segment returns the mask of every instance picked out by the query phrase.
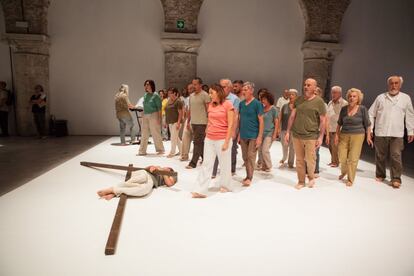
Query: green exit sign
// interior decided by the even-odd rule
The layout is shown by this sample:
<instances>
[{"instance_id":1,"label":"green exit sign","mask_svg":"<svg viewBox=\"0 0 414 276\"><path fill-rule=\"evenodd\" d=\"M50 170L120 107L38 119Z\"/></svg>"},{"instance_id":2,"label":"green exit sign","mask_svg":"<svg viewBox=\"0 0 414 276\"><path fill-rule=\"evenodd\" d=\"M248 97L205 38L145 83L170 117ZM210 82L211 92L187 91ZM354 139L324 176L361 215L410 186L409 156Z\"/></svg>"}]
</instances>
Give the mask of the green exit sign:
<instances>
[{"instance_id":1,"label":"green exit sign","mask_svg":"<svg viewBox=\"0 0 414 276\"><path fill-rule=\"evenodd\" d=\"M184 30L185 22L186 21L179 19L181 20L177 20L176 24L177 28L178 29L182 30L183 28Z\"/></svg>"}]
</instances>

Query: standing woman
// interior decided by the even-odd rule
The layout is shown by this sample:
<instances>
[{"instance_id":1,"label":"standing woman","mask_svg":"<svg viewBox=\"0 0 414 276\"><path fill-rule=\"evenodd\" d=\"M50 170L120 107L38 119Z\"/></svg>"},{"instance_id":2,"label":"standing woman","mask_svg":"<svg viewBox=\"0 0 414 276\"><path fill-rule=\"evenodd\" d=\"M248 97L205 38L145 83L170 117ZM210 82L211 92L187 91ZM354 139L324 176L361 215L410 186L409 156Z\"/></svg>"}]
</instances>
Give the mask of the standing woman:
<instances>
[{"instance_id":1,"label":"standing woman","mask_svg":"<svg viewBox=\"0 0 414 276\"><path fill-rule=\"evenodd\" d=\"M263 105L264 111L263 117L264 123L263 141L258 151L259 153L259 162L261 165L261 170L268 172L270 172L272 167L272 163L270 153L270 149L272 142L276 140L278 132L279 123L278 118L278 112L274 105L274 97L269 91L265 91L260 94L260 99Z\"/></svg>"},{"instance_id":2,"label":"standing woman","mask_svg":"<svg viewBox=\"0 0 414 276\"><path fill-rule=\"evenodd\" d=\"M162 128L161 130L163 141L165 141L169 140L169 136L170 136L168 129L168 125L166 122L166 117L165 110L168 100L168 94L166 90L162 89L160 90L159 91L159 95L161 99L162 103Z\"/></svg>"},{"instance_id":3,"label":"standing woman","mask_svg":"<svg viewBox=\"0 0 414 276\"><path fill-rule=\"evenodd\" d=\"M349 104L341 109L338 121L338 124L335 137L335 144L339 144L338 151L341 173L339 177L340 180L344 178L347 174L347 186L352 186L354 182L357 166L365 136L367 132L367 141L368 145L373 146L373 143L370 135L371 127L371 123L369 119L368 111L365 106L361 105L363 98L363 93L359 90L355 88L352 88L348 91L346 96Z\"/></svg>"},{"instance_id":4,"label":"standing woman","mask_svg":"<svg viewBox=\"0 0 414 276\"><path fill-rule=\"evenodd\" d=\"M297 97L298 91L295 89L289 89L288 97L289 103L283 105L279 114L279 124L281 139L282 148L283 152L283 156L279 163L280 163L280 167L284 167L286 159L288 160L288 167L293 169L294 165L295 153L293 145L293 139L290 139L288 144L285 141L285 137L287 132L288 122L291 112L294 108L294 103Z\"/></svg>"},{"instance_id":5,"label":"standing woman","mask_svg":"<svg viewBox=\"0 0 414 276\"><path fill-rule=\"evenodd\" d=\"M219 181L221 192L227 192L232 191L231 162L231 156L232 138L233 126L234 108L232 104L229 100L226 100L226 95L222 87L217 84L213 84L209 90L211 101L208 106L208 118L204 148L203 161L196 183L197 183L192 193L193 198L205 198L206 196L211 179L211 175L216 157L218 158L221 168Z\"/></svg>"},{"instance_id":6,"label":"standing woman","mask_svg":"<svg viewBox=\"0 0 414 276\"><path fill-rule=\"evenodd\" d=\"M155 92L155 84L153 80L147 80L144 82L145 92L143 106L144 111L141 137L141 142L138 155L146 155L147 148L149 136L151 134L153 138L155 145L156 150L158 154L162 154L165 152L163 144L161 135L162 113L162 109L161 98Z\"/></svg>"},{"instance_id":7,"label":"standing woman","mask_svg":"<svg viewBox=\"0 0 414 276\"><path fill-rule=\"evenodd\" d=\"M176 155L180 155L181 149L181 140L179 137L179 132L182 124L183 114L183 103L179 97L179 91L175 88L170 88L168 91L168 100L165 111L166 118L166 122L168 125L171 135L171 148L170 152L167 157L170 158ZM176 148L178 148L178 154L176 154Z\"/></svg>"},{"instance_id":8,"label":"standing woman","mask_svg":"<svg viewBox=\"0 0 414 276\"><path fill-rule=\"evenodd\" d=\"M42 86L37 84L34 88L36 93L32 95L30 99L30 103L32 104L32 111L35 124L38 133L38 137L43 139L46 138L46 95Z\"/></svg>"}]
</instances>

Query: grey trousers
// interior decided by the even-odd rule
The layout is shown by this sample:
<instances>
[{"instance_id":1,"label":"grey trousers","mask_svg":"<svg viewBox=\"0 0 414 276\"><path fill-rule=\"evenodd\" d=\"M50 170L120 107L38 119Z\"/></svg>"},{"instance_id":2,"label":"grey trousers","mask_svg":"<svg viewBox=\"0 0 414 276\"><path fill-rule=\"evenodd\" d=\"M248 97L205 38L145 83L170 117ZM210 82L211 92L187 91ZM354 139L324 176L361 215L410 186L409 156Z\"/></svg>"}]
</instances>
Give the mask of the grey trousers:
<instances>
[{"instance_id":1,"label":"grey trousers","mask_svg":"<svg viewBox=\"0 0 414 276\"><path fill-rule=\"evenodd\" d=\"M391 181L396 181L401 183L402 165L402 157L401 153L404 148L403 138L395 137L382 137L376 136L374 141L375 149L376 175L376 177L381 178L386 178L386 165L387 157L390 156L390 163Z\"/></svg>"}]
</instances>

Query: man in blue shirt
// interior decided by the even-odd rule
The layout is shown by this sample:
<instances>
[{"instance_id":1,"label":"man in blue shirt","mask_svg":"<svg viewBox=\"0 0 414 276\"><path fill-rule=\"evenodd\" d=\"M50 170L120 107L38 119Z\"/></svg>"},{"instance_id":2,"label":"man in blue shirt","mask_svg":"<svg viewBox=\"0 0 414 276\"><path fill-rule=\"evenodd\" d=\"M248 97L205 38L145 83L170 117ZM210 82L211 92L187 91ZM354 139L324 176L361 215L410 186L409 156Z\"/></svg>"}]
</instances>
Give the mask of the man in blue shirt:
<instances>
[{"instance_id":1,"label":"man in blue shirt","mask_svg":"<svg viewBox=\"0 0 414 276\"><path fill-rule=\"evenodd\" d=\"M239 134L242 151L242 155L246 168L247 177L242 180L243 186L250 186L253 175L254 167L256 159L257 150L260 146L262 142L264 129L263 112L263 105L253 96L254 90L254 83L246 82L243 85L242 92L245 98L239 105L239 118L240 134Z\"/></svg>"}]
</instances>

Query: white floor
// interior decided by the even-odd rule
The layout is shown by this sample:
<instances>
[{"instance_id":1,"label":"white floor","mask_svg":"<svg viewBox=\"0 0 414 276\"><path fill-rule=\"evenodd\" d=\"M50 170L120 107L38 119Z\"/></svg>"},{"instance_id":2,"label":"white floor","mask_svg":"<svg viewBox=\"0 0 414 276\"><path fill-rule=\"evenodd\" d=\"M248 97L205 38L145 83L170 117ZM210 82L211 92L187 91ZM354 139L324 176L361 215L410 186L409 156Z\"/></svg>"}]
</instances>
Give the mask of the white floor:
<instances>
[{"instance_id":1,"label":"white floor","mask_svg":"<svg viewBox=\"0 0 414 276\"><path fill-rule=\"evenodd\" d=\"M384 184L374 182L374 165L360 161L356 182L350 189L337 179L338 169L328 168L329 151L321 149L321 175L314 189L294 190L296 174L294 170L276 168L282 149L278 142L272 146L274 169L272 173L256 173L252 186L235 193L222 194L213 192L208 199L192 199L189 193L198 171L183 169L187 163L153 155L136 157L137 146L120 147L110 146L119 139L112 138L0 198L0 275L10 276L17 275L207 275L390 275L414 275L414 179L404 176L402 188L395 190ZM79 161L86 161L139 166L154 164L171 166L179 172L179 182L175 187L156 189L149 197L128 199L116 254L112 256L104 256L104 249L117 204L118 199L107 202L96 197L95 190L122 182L125 172L110 170L97 170L80 166ZM245 175L244 169L239 166L235 180L241 180ZM155 152L150 144L148 152Z\"/></svg>"}]
</instances>

